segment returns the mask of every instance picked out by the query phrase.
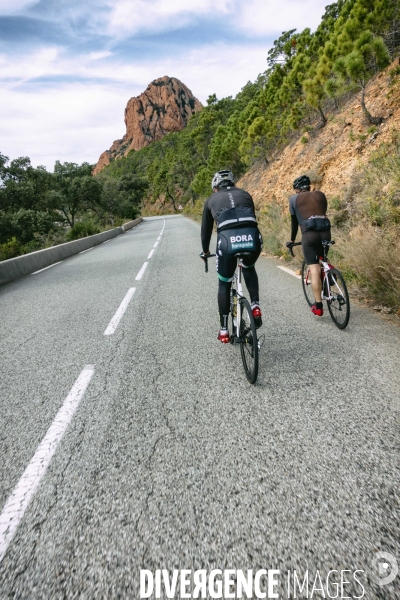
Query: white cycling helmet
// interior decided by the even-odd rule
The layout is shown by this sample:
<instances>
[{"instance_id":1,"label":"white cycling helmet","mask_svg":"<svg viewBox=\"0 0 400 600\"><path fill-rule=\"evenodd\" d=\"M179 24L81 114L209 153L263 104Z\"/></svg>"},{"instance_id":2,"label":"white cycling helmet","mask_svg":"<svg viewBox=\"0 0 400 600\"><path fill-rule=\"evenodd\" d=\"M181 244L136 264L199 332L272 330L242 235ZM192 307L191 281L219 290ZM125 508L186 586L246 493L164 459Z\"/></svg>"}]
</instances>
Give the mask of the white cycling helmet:
<instances>
[{"instance_id":1,"label":"white cycling helmet","mask_svg":"<svg viewBox=\"0 0 400 600\"><path fill-rule=\"evenodd\" d=\"M216 172L211 182L212 189L217 188L219 187L222 182L232 183L230 184L234 185L234 178L233 173L229 170L223 170Z\"/></svg>"}]
</instances>

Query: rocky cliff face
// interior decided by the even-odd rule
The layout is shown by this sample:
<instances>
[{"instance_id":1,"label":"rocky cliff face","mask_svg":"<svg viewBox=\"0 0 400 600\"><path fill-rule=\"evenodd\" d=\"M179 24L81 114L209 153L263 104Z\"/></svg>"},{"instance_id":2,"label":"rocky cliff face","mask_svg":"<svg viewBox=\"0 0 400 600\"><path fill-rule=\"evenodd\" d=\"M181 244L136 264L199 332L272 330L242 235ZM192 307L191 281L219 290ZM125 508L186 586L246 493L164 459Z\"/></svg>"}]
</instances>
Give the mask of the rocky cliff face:
<instances>
[{"instance_id":1,"label":"rocky cliff face","mask_svg":"<svg viewBox=\"0 0 400 600\"><path fill-rule=\"evenodd\" d=\"M131 149L138 150L163 137L168 133L182 130L187 124L191 116L202 109L202 105L187 87L176 78L165 76L153 81L140 96L131 98L128 102L125 111L125 117L126 133L122 139L114 141L110 149L102 153L93 172L95 174L99 172L115 158L126 155Z\"/></svg>"}]
</instances>

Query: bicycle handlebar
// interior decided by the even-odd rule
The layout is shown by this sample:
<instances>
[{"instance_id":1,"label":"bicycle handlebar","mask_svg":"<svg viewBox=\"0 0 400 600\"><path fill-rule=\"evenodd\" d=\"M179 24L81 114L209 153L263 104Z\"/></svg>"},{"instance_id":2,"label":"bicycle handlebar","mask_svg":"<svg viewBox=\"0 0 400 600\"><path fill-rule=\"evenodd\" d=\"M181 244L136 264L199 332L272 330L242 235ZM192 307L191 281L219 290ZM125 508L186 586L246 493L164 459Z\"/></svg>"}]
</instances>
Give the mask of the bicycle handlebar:
<instances>
[{"instance_id":1,"label":"bicycle handlebar","mask_svg":"<svg viewBox=\"0 0 400 600\"><path fill-rule=\"evenodd\" d=\"M287 242L286 245L289 250L290 253L292 257L294 257L293 248L295 246L301 245L301 242L293 243L295 242Z\"/></svg>"},{"instance_id":2,"label":"bicycle handlebar","mask_svg":"<svg viewBox=\"0 0 400 600\"><path fill-rule=\"evenodd\" d=\"M205 271L207 274L208 270L208 258L214 257L217 255L215 254L210 254L204 255L202 251L199 255L202 260L204 261L205 265Z\"/></svg>"},{"instance_id":3,"label":"bicycle handlebar","mask_svg":"<svg viewBox=\"0 0 400 600\"><path fill-rule=\"evenodd\" d=\"M289 250L292 257L294 257L293 248L294 246L298 246L302 244L302 242L298 242L296 243L292 242L288 242L287 241L286 246ZM330 246L335 244L335 241L327 241L325 240L321 242L324 247L326 246Z\"/></svg>"}]
</instances>

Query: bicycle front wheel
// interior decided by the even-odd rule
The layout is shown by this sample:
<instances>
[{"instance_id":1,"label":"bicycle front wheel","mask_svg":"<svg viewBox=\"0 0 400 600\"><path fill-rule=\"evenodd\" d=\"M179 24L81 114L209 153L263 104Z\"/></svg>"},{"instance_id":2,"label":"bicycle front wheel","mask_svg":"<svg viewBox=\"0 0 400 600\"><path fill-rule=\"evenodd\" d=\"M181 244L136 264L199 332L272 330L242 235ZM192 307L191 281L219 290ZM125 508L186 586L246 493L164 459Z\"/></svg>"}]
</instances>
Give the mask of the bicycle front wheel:
<instances>
[{"instance_id":1,"label":"bicycle front wheel","mask_svg":"<svg viewBox=\"0 0 400 600\"><path fill-rule=\"evenodd\" d=\"M327 301L328 309L331 317L336 326L340 329L344 329L348 325L350 314L350 306L349 297L346 285L342 275L335 267L327 272L327 277L329 277L330 291L330 297Z\"/></svg>"},{"instance_id":2,"label":"bicycle front wheel","mask_svg":"<svg viewBox=\"0 0 400 600\"><path fill-rule=\"evenodd\" d=\"M311 277L310 270L307 265L306 261L303 261L301 272L302 284L304 294L307 302L309 306L315 305L315 300L311 284Z\"/></svg>"},{"instance_id":3,"label":"bicycle front wheel","mask_svg":"<svg viewBox=\"0 0 400 600\"><path fill-rule=\"evenodd\" d=\"M240 299L241 307L240 338L240 347L243 364L246 376L249 382L253 384L256 382L258 374L258 344L256 328L254 319L249 302L244 298Z\"/></svg>"}]
</instances>

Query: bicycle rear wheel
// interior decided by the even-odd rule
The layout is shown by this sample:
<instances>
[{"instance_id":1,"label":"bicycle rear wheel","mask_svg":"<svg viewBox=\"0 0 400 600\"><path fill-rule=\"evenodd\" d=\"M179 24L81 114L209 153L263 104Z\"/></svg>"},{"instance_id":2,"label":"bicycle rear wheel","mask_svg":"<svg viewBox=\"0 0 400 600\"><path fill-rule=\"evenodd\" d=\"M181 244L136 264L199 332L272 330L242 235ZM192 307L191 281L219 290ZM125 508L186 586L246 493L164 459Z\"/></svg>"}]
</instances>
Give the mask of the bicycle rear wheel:
<instances>
[{"instance_id":1,"label":"bicycle rear wheel","mask_svg":"<svg viewBox=\"0 0 400 600\"><path fill-rule=\"evenodd\" d=\"M309 306L315 305L315 300L311 284L311 280L310 271L306 262L307 261L303 261L301 272L302 284L304 294L307 302Z\"/></svg>"},{"instance_id":2,"label":"bicycle rear wheel","mask_svg":"<svg viewBox=\"0 0 400 600\"><path fill-rule=\"evenodd\" d=\"M329 270L327 276L329 277L330 289L330 298L327 302L329 312L332 319L336 326L340 329L344 329L348 325L350 314L350 306L349 297L346 285L342 275L336 268Z\"/></svg>"},{"instance_id":3,"label":"bicycle rear wheel","mask_svg":"<svg viewBox=\"0 0 400 600\"><path fill-rule=\"evenodd\" d=\"M249 382L253 384L256 382L258 374L258 344L256 328L254 319L249 302L244 298L240 298L241 308L240 341L241 355L246 376Z\"/></svg>"}]
</instances>

